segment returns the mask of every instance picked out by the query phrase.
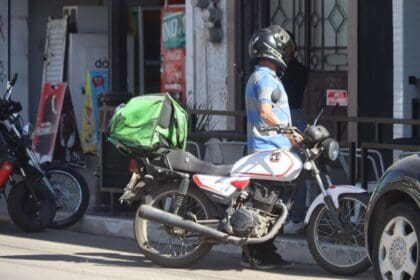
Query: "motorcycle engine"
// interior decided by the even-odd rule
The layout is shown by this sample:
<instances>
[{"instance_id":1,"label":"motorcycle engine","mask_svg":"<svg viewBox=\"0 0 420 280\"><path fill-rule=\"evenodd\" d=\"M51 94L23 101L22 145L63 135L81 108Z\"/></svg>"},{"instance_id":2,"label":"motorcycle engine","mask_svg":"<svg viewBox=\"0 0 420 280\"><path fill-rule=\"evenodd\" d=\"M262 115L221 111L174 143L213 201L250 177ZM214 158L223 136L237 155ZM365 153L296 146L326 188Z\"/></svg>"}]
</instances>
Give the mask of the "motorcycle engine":
<instances>
[{"instance_id":1,"label":"motorcycle engine","mask_svg":"<svg viewBox=\"0 0 420 280\"><path fill-rule=\"evenodd\" d=\"M237 235L243 236L260 237L267 233L269 226L273 220L273 215L271 215L275 209L275 206L279 198L280 194L279 186L270 182L264 182L264 185L254 182L253 188L251 192L250 200L242 207L232 212L229 221L233 231Z\"/></svg>"},{"instance_id":2,"label":"motorcycle engine","mask_svg":"<svg viewBox=\"0 0 420 280\"><path fill-rule=\"evenodd\" d=\"M235 233L240 235L243 236L247 235L255 226L258 218L254 217L254 213L247 209L243 207L233 213L230 218L230 223Z\"/></svg>"},{"instance_id":3,"label":"motorcycle engine","mask_svg":"<svg viewBox=\"0 0 420 280\"><path fill-rule=\"evenodd\" d=\"M263 185L259 183L254 183L253 207L254 208L260 209L266 212L271 213L272 213L276 203L280 195L280 189L278 185L275 185L271 182L267 182Z\"/></svg>"}]
</instances>

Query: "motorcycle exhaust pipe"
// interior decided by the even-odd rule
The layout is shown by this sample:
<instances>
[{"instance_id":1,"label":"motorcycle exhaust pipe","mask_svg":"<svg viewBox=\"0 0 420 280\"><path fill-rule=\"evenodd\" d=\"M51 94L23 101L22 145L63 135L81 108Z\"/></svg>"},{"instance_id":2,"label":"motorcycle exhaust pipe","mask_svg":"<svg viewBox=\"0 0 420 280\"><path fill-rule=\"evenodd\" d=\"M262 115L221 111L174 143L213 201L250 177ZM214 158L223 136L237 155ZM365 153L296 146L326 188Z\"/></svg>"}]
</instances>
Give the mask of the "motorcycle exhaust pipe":
<instances>
[{"instance_id":1,"label":"motorcycle exhaust pipe","mask_svg":"<svg viewBox=\"0 0 420 280\"><path fill-rule=\"evenodd\" d=\"M282 203L280 206L282 209L282 215L274 225L268 234L260 238L244 238L230 235L221 231L211 228L189 220L186 220L179 216L161 210L148 205L140 205L139 216L148 220L170 226L178 227L196 233L198 233L206 237L214 238L223 242L232 243L239 245L246 243L253 244L261 243L269 240L275 237L275 236L283 225L286 219L288 211L286 206Z\"/></svg>"}]
</instances>

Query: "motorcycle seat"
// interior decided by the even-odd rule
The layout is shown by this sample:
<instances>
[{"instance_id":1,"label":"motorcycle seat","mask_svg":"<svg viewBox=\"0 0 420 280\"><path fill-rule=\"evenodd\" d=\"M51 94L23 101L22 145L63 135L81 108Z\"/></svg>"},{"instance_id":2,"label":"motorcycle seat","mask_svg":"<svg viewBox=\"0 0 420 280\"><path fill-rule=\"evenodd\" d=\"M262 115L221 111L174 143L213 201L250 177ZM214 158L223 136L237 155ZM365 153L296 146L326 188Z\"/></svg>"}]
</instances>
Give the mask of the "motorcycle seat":
<instances>
[{"instance_id":1,"label":"motorcycle seat","mask_svg":"<svg viewBox=\"0 0 420 280\"><path fill-rule=\"evenodd\" d=\"M233 166L232 164L228 165L216 165L210 162L201 160L196 157L190 153L182 150L177 150L171 149L166 155L167 159L174 170L183 172L204 174L208 175L225 176L229 174Z\"/></svg>"}]
</instances>

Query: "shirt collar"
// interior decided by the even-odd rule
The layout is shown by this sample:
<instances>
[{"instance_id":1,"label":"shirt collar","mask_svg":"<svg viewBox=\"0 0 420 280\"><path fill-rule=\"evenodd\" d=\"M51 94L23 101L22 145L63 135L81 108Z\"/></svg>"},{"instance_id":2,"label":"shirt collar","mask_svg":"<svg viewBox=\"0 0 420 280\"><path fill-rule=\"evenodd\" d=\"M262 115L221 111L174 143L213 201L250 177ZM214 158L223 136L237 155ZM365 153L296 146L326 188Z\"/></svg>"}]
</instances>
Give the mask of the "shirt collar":
<instances>
[{"instance_id":1,"label":"shirt collar","mask_svg":"<svg viewBox=\"0 0 420 280\"><path fill-rule=\"evenodd\" d=\"M271 74L272 76L277 77L277 76L276 72L269 68L269 67L262 65L255 65L255 69L259 71L265 71Z\"/></svg>"}]
</instances>

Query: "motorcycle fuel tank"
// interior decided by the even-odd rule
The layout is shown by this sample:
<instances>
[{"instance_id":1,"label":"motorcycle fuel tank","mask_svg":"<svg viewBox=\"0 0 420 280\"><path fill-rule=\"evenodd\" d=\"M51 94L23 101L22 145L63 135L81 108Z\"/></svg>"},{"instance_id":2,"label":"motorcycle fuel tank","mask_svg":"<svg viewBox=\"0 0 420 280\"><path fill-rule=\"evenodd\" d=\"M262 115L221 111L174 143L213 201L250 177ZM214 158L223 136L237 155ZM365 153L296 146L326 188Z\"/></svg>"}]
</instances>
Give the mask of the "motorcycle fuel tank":
<instances>
[{"instance_id":1,"label":"motorcycle fuel tank","mask_svg":"<svg viewBox=\"0 0 420 280\"><path fill-rule=\"evenodd\" d=\"M255 179L279 181L292 181L298 177L303 167L302 161L300 159L297 155L289 151L282 149L278 149L276 150L262 151L251 154L241 159L237 162L234 165L231 172L231 176L246 176Z\"/></svg>"}]
</instances>

